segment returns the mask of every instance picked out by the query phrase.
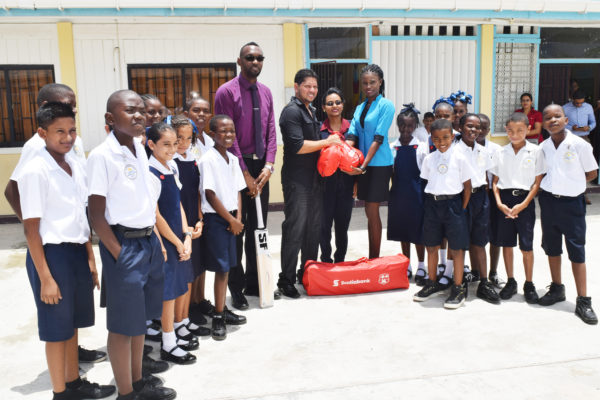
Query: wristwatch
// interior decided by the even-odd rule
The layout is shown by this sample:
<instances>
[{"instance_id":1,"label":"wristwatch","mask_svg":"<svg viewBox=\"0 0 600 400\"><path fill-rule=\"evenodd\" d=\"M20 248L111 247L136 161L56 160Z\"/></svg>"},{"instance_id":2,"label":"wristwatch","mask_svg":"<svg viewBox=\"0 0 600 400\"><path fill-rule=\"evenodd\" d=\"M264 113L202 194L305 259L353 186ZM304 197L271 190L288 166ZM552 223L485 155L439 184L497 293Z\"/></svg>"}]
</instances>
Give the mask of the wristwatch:
<instances>
[{"instance_id":1,"label":"wristwatch","mask_svg":"<svg viewBox=\"0 0 600 400\"><path fill-rule=\"evenodd\" d=\"M272 165L266 165L262 168L265 168L269 170L271 174L273 174L275 169L274 170L274 166Z\"/></svg>"}]
</instances>

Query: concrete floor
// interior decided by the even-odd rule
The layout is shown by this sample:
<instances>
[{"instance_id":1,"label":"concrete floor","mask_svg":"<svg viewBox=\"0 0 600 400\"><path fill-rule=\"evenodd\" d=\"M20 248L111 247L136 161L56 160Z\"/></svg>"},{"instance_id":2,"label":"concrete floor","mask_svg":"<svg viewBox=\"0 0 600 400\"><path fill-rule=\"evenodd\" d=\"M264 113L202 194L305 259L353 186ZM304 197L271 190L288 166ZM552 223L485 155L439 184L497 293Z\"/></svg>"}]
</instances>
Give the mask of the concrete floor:
<instances>
[{"instance_id":1,"label":"concrete floor","mask_svg":"<svg viewBox=\"0 0 600 400\"><path fill-rule=\"evenodd\" d=\"M322 297L279 300L272 309L258 309L257 298L249 298L251 309L245 312L249 322L242 327L230 327L228 338L223 343L204 338L196 353L199 362L190 366L173 366L160 377L178 391L178 399L263 399L267 400L376 399L439 399L459 397L465 399L600 399L600 348L598 327L585 325L573 314L576 292L568 263L564 270L564 282L567 288L567 301L550 308L526 305L522 296L523 272L519 257L515 257L516 278L519 283L519 295L497 307L475 298L476 284L471 285L466 305L455 311L443 310L443 295L424 303L414 303L411 298L417 288L344 297ZM0 330L0 399L49 399L51 387L45 364L44 348L37 335L35 309L24 266L25 249L21 225L0 225L0 292L4 296L0 308L5 327ZM588 210L588 293L594 297L596 309L600 314L600 276L596 262L600 255L600 194L590 195L594 203ZM367 255L366 221L362 209L355 209L351 226L348 260ZM105 312L97 308L96 327L81 330L80 341L87 348L106 348ZM540 246L540 222L536 225L534 281L541 296L550 282L547 261ZM282 212L269 214L270 240L275 270L279 270L280 227ZM84 364L89 380L102 383L113 381L108 361L91 366ZM383 241L382 256L399 252L399 243Z\"/></svg>"}]
</instances>

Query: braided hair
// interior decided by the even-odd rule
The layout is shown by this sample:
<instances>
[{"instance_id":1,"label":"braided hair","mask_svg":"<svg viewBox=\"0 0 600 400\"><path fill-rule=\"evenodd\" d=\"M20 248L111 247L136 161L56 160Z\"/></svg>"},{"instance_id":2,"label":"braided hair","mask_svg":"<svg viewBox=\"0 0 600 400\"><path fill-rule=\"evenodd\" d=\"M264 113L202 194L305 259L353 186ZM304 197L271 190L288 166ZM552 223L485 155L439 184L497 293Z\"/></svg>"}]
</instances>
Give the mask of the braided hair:
<instances>
[{"instance_id":1,"label":"braided hair","mask_svg":"<svg viewBox=\"0 0 600 400\"><path fill-rule=\"evenodd\" d=\"M368 73L372 73L377 75L382 82L378 92L381 94L385 97L385 86L384 75L383 71L378 65L374 64L369 64L362 69L360 74L361 78L364 74Z\"/></svg>"}]
</instances>

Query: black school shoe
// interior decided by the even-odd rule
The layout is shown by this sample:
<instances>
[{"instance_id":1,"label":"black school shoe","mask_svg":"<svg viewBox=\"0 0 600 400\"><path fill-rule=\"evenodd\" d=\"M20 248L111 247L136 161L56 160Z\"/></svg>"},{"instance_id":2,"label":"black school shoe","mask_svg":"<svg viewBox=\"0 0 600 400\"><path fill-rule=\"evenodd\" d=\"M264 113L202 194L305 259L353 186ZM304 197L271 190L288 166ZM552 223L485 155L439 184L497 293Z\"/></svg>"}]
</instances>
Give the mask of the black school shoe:
<instances>
[{"instance_id":1,"label":"black school shoe","mask_svg":"<svg viewBox=\"0 0 600 400\"><path fill-rule=\"evenodd\" d=\"M447 299L444 304L444 308L449 309L457 309L463 305L467 297L467 285L468 284L464 283L460 285L453 285L451 289L450 295Z\"/></svg>"},{"instance_id":2,"label":"black school shoe","mask_svg":"<svg viewBox=\"0 0 600 400\"><path fill-rule=\"evenodd\" d=\"M153 321L149 326L148 324L147 329L152 329L156 331L157 331L157 333L153 335L146 333L145 336L145 340L156 342L160 342L162 339L161 326L155 321Z\"/></svg>"},{"instance_id":3,"label":"black school shoe","mask_svg":"<svg viewBox=\"0 0 600 400\"><path fill-rule=\"evenodd\" d=\"M517 293L517 285L518 287L516 280L513 278L508 278L508 281L500 292L499 295L502 300L507 300L511 299L513 295Z\"/></svg>"},{"instance_id":4,"label":"black school shoe","mask_svg":"<svg viewBox=\"0 0 600 400\"><path fill-rule=\"evenodd\" d=\"M500 304L501 300L499 295L494 289L492 283L487 280L481 280L478 286L476 294L477 297L492 304Z\"/></svg>"},{"instance_id":5,"label":"black school shoe","mask_svg":"<svg viewBox=\"0 0 600 400\"><path fill-rule=\"evenodd\" d=\"M140 400L174 400L177 396L176 391L170 388L164 387L153 387L149 385L144 385L142 389L138 390L133 389L136 393L135 399Z\"/></svg>"},{"instance_id":6,"label":"black school shoe","mask_svg":"<svg viewBox=\"0 0 600 400\"><path fill-rule=\"evenodd\" d=\"M90 350L86 349L81 346L78 346L78 358L80 363L95 363L103 361L107 359L107 353L102 351L96 350Z\"/></svg>"},{"instance_id":7,"label":"black school shoe","mask_svg":"<svg viewBox=\"0 0 600 400\"><path fill-rule=\"evenodd\" d=\"M539 298L534 284L531 282L526 281L524 284L523 289L525 299L528 304L538 304Z\"/></svg>"},{"instance_id":8,"label":"black school shoe","mask_svg":"<svg viewBox=\"0 0 600 400\"><path fill-rule=\"evenodd\" d=\"M169 369L169 365L167 362L153 359L148 355L144 355L142 362L142 375L147 375L160 373L165 371Z\"/></svg>"},{"instance_id":9,"label":"black school shoe","mask_svg":"<svg viewBox=\"0 0 600 400\"><path fill-rule=\"evenodd\" d=\"M142 378L144 385L148 385L152 387L159 387L163 386L163 382L164 383L162 379L156 376L149 374L147 375L143 375Z\"/></svg>"},{"instance_id":10,"label":"black school shoe","mask_svg":"<svg viewBox=\"0 0 600 400\"><path fill-rule=\"evenodd\" d=\"M218 313L213 316L212 323L212 337L214 340L221 341L226 339L227 333L226 325L225 320L224 313Z\"/></svg>"},{"instance_id":11,"label":"black school shoe","mask_svg":"<svg viewBox=\"0 0 600 400\"><path fill-rule=\"evenodd\" d=\"M566 300L565 293L565 288L563 284L557 284L553 282L548 286L549 289L547 293L539 299L538 304L544 306L549 306L554 304L558 302L564 301Z\"/></svg>"},{"instance_id":12,"label":"black school shoe","mask_svg":"<svg viewBox=\"0 0 600 400\"><path fill-rule=\"evenodd\" d=\"M417 302L422 302L427 300L431 298L435 294L441 291L440 284L437 282L427 279L425 283L423 288L413 296L413 300Z\"/></svg>"},{"instance_id":13,"label":"black school shoe","mask_svg":"<svg viewBox=\"0 0 600 400\"><path fill-rule=\"evenodd\" d=\"M426 277L427 275L425 272L423 275L419 274L419 271L425 271L421 269L418 269L416 274L414 276L414 280L416 285L420 287L424 286L427 279Z\"/></svg>"},{"instance_id":14,"label":"black school shoe","mask_svg":"<svg viewBox=\"0 0 600 400\"><path fill-rule=\"evenodd\" d=\"M186 350L180 345L176 345L168 351L163 349L162 344L161 345L160 357L164 361L169 361L181 365L187 365L192 364L196 362L196 356L192 354L187 351L183 356L177 356L172 353L178 348L184 350Z\"/></svg>"},{"instance_id":15,"label":"black school shoe","mask_svg":"<svg viewBox=\"0 0 600 400\"><path fill-rule=\"evenodd\" d=\"M209 301L211 300L204 299L194 307L200 311L201 315L202 314L210 317L215 311L214 305Z\"/></svg>"},{"instance_id":16,"label":"black school shoe","mask_svg":"<svg viewBox=\"0 0 600 400\"><path fill-rule=\"evenodd\" d=\"M250 307L246 298L242 293L232 292L231 294L232 302L232 306L235 308L239 310L246 310Z\"/></svg>"},{"instance_id":17,"label":"black school shoe","mask_svg":"<svg viewBox=\"0 0 600 400\"><path fill-rule=\"evenodd\" d=\"M116 392L116 387L112 385L100 385L96 383L92 383L85 379L78 378L76 381L66 383L66 387L79 397L81 399L99 399L104 398L110 396Z\"/></svg>"},{"instance_id":18,"label":"black school shoe","mask_svg":"<svg viewBox=\"0 0 600 400\"><path fill-rule=\"evenodd\" d=\"M225 323L228 325L242 325L247 323L247 320L245 316L239 315L234 313L226 307L225 307L223 315L224 315Z\"/></svg>"},{"instance_id":19,"label":"black school shoe","mask_svg":"<svg viewBox=\"0 0 600 400\"><path fill-rule=\"evenodd\" d=\"M193 329L190 327L192 323L191 320L190 322L186 327L193 335L198 336L207 336L211 335L211 329L207 327L201 326L196 327L198 328Z\"/></svg>"},{"instance_id":20,"label":"black school shoe","mask_svg":"<svg viewBox=\"0 0 600 400\"><path fill-rule=\"evenodd\" d=\"M596 325L598 322L597 316L592 308L591 301L591 297L578 296L576 300L576 306L575 313L584 323L592 325Z\"/></svg>"},{"instance_id":21,"label":"black school shoe","mask_svg":"<svg viewBox=\"0 0 600 400\"><path fill-rule=\"evenodd\" d=\"M291 298L296 299L302 296L300 294L299 292L294 285L287 283L278 283L277 285L282 295Z\"/></svg>"},{"instance_id":22,"label":"black school shoe","mask_svg":"<svg viewBox=\"0 0 600 400\"><path fill-rule=\"evenodd\" d=\"M501 289L502 289L505 284L506 283L501 280L500 280L499 276L495 271L494 273L490 273L488 276L488 279L496 288Z\"/></svg>"}]
</instances>

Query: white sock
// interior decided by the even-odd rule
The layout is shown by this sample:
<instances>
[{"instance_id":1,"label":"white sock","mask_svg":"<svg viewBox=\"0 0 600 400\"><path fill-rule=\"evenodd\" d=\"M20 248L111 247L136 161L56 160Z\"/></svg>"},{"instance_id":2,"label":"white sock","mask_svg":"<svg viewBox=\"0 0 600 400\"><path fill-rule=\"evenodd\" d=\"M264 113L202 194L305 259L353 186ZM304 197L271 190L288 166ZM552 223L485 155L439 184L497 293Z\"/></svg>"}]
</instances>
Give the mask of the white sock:
<instances>
[{"instance_id":1,"label":"white sock","mask_svg":"<svg viewBox=\"0 0 600 400\"><path fill-rule=\"evenodd\" d=\"M194 330L198 329L200 326L195 324L188 319L190 318L186 318L182 320L182 323L187 326L185 327L189 327L189 329Z\"/></svg>"},{"instance_id":2,"label":"white sock","mask_svg":"<svg viewBox=\"0 0 600 400\"><path fill-rule=\"evenodd\" d=\"M454 269L453 260L447 260L446 265L443 276L440 279L440 283L443 284L448 284L452 278L453 273Z\"/></svg>"},{"instance_id":3,"label":"white sock","mask_svg":"<svg viewBox=\"0 0 600 400\"><path fill-rule=\"evenodd\" d=\"M152 324L152 320L146 320L146 325L148 326Z\"/></svg>"},{"instance_id":4,"label":"white sock","mask_svg":"<svg viewBox=\"0 0 600 400\"><path fill-rule=\"evenodd\" d=\"M418 269L422 269L425 270L425 263L423 261L419 261L418 264Z\"/></svg>"},{"instance_id":5,"label":"white sock","mask_svg":"<svg viewBox=\"0 0 600 400\"><path fill-rule=\"evenodd\" d=\"M181 336L185 336L189 334L191 334L190 333L186 326L187 326L187 323L185 323L185 319L180 322L174 322L174 326L175 330L177 330L179 335ZM189 319L186 320L189 322ZM178 327L183 326L180 328Z\"/></svg>"},{"instance_id":6,"label":"white sock","mask_svg":"<svg viewBox=\"0 0 600 400\"><path fill-rule=\"evenodd\" d=\"M419 266L416 273L417 276L425 276L426 274L426 270L425 272L424 264L423 266L419 265Z\"/></svg>"},{"instance_id":7,"label":"white sock","mask_svg":"<svg viewBox=\"0 0 600 400\"><path fill-rule=\"evenodd\" d=\"M146 334L151 335L156 335L160 332L154 329L149 327L152 323L154 321L150 320L147 320L146 323L147 327L147 331Z\"/></svg>"},{"instance_id":8,"label":"white sock","mask_svg":"<svg viewBox=\"0 0 600 400\"><path fill-rule=\"evenodd\" d=\"M445 249L440 249L439 252L440 260L440 264L446 264L447 260L447 250Z\"/></svg>"},{"instance_id":9,"label":"white sock","mask_svg":"<svg viewBox=\"0 0 600 400\"><path fill-rule=\"evenodd\" d=\"M168 332L163 331L162 336L163 345L162 343L162 349L172 354L177 357L181 357L188 353L177 346L178 344L176 335L174 331ZM175 346L176 348L174 351L170 352Z\"/></svg>"},{"instance_id":10,"label":"white sock","mask_svg":"<svg viewBox=\"0 0 600 400\"><path fill-rule=\"evenodd\" d=\"M409 264L407 271L407 274L412 274L412 266Z\"/></svg>"}]
</instances>

